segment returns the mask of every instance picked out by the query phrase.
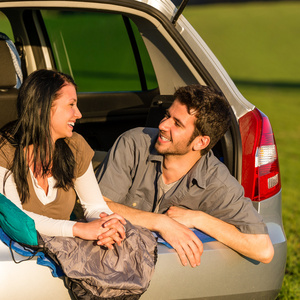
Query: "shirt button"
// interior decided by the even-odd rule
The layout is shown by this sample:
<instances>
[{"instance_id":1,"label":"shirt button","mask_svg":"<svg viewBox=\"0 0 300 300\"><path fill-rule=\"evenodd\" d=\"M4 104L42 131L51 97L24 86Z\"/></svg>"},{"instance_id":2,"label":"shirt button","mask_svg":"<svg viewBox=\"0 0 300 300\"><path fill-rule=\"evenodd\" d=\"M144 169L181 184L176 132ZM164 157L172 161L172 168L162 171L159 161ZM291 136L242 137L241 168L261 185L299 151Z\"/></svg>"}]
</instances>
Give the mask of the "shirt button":
<instances>
[{"instance_id":1,"label":"shirt button","mask_svg":"<svg viewBox=\"0 0 300 300\"><path fill-rule=\"evenodd\" d=\"M133 203L132 205L134 208L137 204L138 203Z\"/></svg>"}]
</instances>

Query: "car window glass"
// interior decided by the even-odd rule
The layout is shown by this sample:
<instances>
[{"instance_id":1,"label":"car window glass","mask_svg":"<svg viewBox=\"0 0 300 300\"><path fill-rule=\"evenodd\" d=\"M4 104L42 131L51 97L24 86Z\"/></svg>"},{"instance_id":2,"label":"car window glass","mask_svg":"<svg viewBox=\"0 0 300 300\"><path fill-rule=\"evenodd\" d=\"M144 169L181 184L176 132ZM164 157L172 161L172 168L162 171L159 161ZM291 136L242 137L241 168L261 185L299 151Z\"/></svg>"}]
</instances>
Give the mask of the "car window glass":
<instances>
[{"instance_id":1,"label":"car window glass","mask_svg":"<svg viewBox=\"0 0 300 300\"><path fill-rule=\"evenodd\" d=\"M124 24L124 19L121 15L104 13L82 12L52 11L42 11L42 13L52 48L57 69L63 72L71 74L74 78L81 92L87 92L144 90L146 86L142 85L132 45L128 36L127 30ZM132 21L130 23L133 28L134 37L135 37L143 67L143 72L147 81L146 88L151 89L157 87L156 78L144 44L138 30Z\"/></svg>"},{"instance_id":2,"label":"car window glass","mask_svg":"<svg viewBox=\"0 0 300 300\"><path fill-rule=\"evenodd\" d=\"M0 32L5 33L13 42L14 40L14 38L11 26L9 21L5 15L0 11Z\"/></svg>"},{"instance_id":3,"label":"car window glass","mask_svg":"<svg viewBox=\"0 0 300 300\"><path fill-rule=\"evenodd\" d=\"M147 89L152 89L157 88L158 85L157 82L152 63L149 56L146 48L142 38L141 37L137 27L136 26L131 20L130 23L132 27L136 41L141 58L147 86Z\"/></svg>"}]
</instances>

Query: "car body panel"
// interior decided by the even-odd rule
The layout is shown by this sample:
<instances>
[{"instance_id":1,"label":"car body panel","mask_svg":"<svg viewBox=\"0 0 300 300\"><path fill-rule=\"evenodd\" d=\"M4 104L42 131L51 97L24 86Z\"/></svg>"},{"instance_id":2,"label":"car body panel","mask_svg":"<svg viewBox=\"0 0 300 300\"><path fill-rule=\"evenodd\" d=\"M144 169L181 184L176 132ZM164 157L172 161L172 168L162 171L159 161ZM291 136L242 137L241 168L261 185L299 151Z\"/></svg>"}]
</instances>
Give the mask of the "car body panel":
<instances>
[{"instance_id":1,"label":"car body panel","mask_svg":"<svg viewBox=\"0 0 300 300\"><path fill-rule=\"evenodd\" d=\"M204 252L201 258L201 266L194 268L182 266L175 251L163 245L158 245L158 259L154 275L151 281L150 286L141 299L145 300L160 299L203 299L207 297L235 296L245 299L253 299L253 293L264 292L268 291L268 297L263 293L263 299L270 299L279 292L285 268L285 262L278 263L277 257L286 256L286 246L284 234L280 226L274 223L268 223L268 228L275 250L275 256L271 264L263 264L247 258L241 259L241 255L216 241L204 243ZM0 247L1 267L0 276L1 282L0 295L5 295L5 299L21 299L23 294L30 295L30 299L39 299L43 293L43 299L70 299L70 295L64 285L64 281L60 278L53 278L49 268L37 264L35 259L18 264L14 264L11 260L11 255L8 247L1 243ZM25 258L15 254L17 261ZM24 276L30 269L30 276ZM18 281L18 290L14 287ZM273 274L279 274L275 278ZM223 270L217 273L216 270Z\"/></svg>"},{"instance_id":2,"label":"car body panel","mask_svg":"<svg viewBox=\"0 0 300 300\"><path fill-rule=\"evenodd\" d=\"M253 299L253 294L263 292L263 299L270 299L279 292L285 268L285 262L278 263L277 257L286 256L286 246L284 234L277 224L269 223L268 228L275 250L275 256L271 264L263 264L247 258L241 259L241 255L216 241L204 243L204 252L201 258L201 266L194 268L182 266L175 251L163 245L158 245L158 260L150 286L141 299L145 300L160 299L203 299L207 297L230 297L236 296L245 299ZM49 268L37 264L35 259L18 264L14 264L11 260L11 255L8 247L1 243L0 247L1 267L0 276L1 282L0 295L5 295L5 299L20 299L25 292L32 299L39 299L43 293L43 299L70 299L70 295L64 285L64 281L60 278L53 278ZM16 261L25 258L16 254ZM20 282L18 289L14 288L16 282ZM30 276L24 276L30 269ZM256 299L261 299L257 294ZM273 274L279 274L275 278ZM223 270L217 273L216 270ZM269 293L267 298L266 291Z\"/></svg>"}]
</instances>

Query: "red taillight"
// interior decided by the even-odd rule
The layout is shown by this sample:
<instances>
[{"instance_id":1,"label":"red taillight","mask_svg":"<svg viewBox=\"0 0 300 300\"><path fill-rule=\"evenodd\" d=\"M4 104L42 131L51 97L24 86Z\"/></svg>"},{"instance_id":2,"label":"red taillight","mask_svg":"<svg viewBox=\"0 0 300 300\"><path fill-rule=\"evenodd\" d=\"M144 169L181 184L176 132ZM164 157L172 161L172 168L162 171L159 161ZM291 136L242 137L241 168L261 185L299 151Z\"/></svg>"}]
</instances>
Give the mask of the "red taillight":
<instances>
[{"instance_id":1,"label":"red taillight","mask_svg":"<svg viewBox=\"0 0 300 300\"><path fill-rule=\"evenodd\" d=\"M280 191L281 187L279 167L277 149L274 136L268 117L257 109L254 110L241 117L239 121L242 141L243 154L242 165L242 184L245 190L245 196L248 197L254 201L260 201L268 198L274 195Z\"/></svg>"}]
</instances>

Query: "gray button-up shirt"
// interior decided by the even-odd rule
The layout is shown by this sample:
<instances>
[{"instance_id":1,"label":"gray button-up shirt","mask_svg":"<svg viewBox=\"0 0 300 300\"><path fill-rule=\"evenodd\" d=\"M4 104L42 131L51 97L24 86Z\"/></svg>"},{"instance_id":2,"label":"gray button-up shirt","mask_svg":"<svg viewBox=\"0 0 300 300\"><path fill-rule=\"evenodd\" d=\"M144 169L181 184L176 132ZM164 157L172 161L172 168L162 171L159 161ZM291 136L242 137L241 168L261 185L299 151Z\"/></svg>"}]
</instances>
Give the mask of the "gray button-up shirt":
<instances>
[{"instance_id":1,"label":"gray button-up shirt","mask_svg":"<svg viewBox=\"0 0 300 300\"><path fill-rule=\"evenodd\" d=\"M226 222L235 225L241 232L258 234L267 233L267 229L261 217L253 206L250 199L244 197L244 189L229 172L226 166L215 157L211 151L199 160L188 173L184 176L163 196L158 212L163 214L171 206L175 206L202 211ZM98 170L97 177L102 194L113 201L124 204L128 206L146 211L154 211L158 200L158 181L162 173L163 155L158 154L154 147L158 134L158 129L150 128L136 128L123 133L116 141Z\"/></svg>"}]
</instances>

